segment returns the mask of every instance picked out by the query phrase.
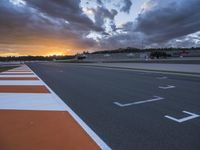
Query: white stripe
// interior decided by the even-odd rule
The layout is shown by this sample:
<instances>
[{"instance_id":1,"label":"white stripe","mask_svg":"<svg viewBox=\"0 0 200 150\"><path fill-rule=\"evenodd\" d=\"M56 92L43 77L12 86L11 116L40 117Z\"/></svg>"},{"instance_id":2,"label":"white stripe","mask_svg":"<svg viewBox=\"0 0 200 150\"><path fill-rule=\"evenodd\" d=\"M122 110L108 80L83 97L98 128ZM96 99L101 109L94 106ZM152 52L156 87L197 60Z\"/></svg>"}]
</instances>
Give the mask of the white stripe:
<instances>
[{"instance_id":1,"label":"white stripe","mask_svg":"<svg viewBox=\"0 0 200 150\"><path fill-rule=\"evenodd\" d=\"M139 101L130 103L122 104L118 102L113 102L114 104L120 107L127 107L128 106L141 104L150 102L157 101L164 99L164 98L158 96L154 96L154 98L147 100Z\"/></svg>"},{"instance_id":2,"label":"white stripe","mask_svg":"<svg viewBox=\"0 0 200 150\"><path fill-rule=\"evenodd\" d=\"M44 83L48 89L52 94L55 98L56 97L55 99L60 105L61 106L67 110L79 124L88 134L99 146L102 150L111 150L111 149L97 134L82 120L71 108L60 99L50 87L48 87L48 85ZM40 79L37 75L37 77L42 81L42 79Z\"/></svg>"},{"instance_id":3,"label":"white stripe","mask_svg":"<svg viewBox=\"0 0 200 150\"><path fill-rule=\"evenodd\" d=\"M23 110L51 110L62 111L66 110L66 108L60 105L57 101L57 97L56 97L50 93L44 94L30 94L22 93L24 94L18 93L0 93L0 109L6 109Z\"/></svg>"},{"instance_id":4,"label":"white stripe","mask_svg":"<svg viewBox=\"0 0 200 150\"><path fill-rule=\"evenodd\" d=\"M0 80L0 85L44 85L41 81L37 80Z\"/></svg>"},{"instance_id":5,"label":"white stripe","mask_svg":"<svg viewBox=\"0 0 200 150\"><path fill-rule=\"evenodd\" d=\"M193 119L199 117L200 115L195 114L187 111L182 111L182 112L190 115L190 116L179 119L166 115L165 116L165 117L174 121L180 123Z\"/></svg>"},{"instance_id":6,"label":"white stripe","mask_svg":"<svg viewBox=\"0 0 200 150\"><path fill-rule=\"evenodd\" d=\"M9 69L12 71L16 71L14 70L21 71L32 71L29 69L19 69L15 68L17 69Z\"/></svg>"},{"instance_id":7,"label":"white stripe","mask_svg":"<svg viewBox=\"0 0 200 150\"><path fill-rule=\"evenodd\" d=\"M0 75L0 77L6 77L4 78L11 77L38 77L35 75Z\"/></svg>"}]
</instances>

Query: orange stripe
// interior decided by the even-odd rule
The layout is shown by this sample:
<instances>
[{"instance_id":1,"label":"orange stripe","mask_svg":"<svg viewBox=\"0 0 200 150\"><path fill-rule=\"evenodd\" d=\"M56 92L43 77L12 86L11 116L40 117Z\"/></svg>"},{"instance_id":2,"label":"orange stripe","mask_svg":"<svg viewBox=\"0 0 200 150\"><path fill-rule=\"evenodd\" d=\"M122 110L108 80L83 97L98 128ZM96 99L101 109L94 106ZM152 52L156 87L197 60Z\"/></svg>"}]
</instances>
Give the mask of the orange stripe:
<instances>
[{"instance_id":1,"label":"orange stripe","mask_svg":"<svg viewBox=\"0 0 200 150\"><path fill-rule=\"evenodd\" d=\"M62 150L101 150L97 145L71 116L68 112L58 111L34 111L12 110L0 110L0 139L0 149L3 150Z\"/></svg>"},{"instance_id":2,"label":"orange stripe","mask_svg":"<svg viewBox=\"0 0 200 150\"><path fill-rule=\"evenodd\" d=\"M0 75L35 75L32 73L0 73Z\"/></svg>"},{"instance_id":3,"label":"orange stripe","mask_svg":"<svg viewBox=\"0 0 200 150\"><path fill-rule=\"evenodd\" d=\"M4 78L0 77L0 80L40 80L36 77L2 77Z\"/></svg>"},{"instance_id":4,"label":"orange stripe","mask_svg":"<svg viewBox=\"0 0 200 150\"><path fill-rule=\"evenodd\" d=\"M50 93L48 89L44 86L40 86L38 85L34 86L30 85L0 85L0 93Z\"/></svg>"}]
</instances>

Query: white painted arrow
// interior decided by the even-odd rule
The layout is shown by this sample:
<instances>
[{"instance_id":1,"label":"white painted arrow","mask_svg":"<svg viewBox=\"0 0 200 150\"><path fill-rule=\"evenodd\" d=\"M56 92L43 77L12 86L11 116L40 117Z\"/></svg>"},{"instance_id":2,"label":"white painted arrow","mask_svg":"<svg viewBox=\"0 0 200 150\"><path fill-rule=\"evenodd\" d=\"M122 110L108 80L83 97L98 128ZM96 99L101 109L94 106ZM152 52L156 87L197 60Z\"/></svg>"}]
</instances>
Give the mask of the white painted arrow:
<instances>
[{"instance_id":1,"label":"white painted arrow","mask_svg":"<svg viewBox=\"0 0 200 150\"><path fill-rule=\"evenodd\" d=\"M158 101L164 99L164 98L158 96L154 96L154 98L146 100L134 102L130 103L122 104L118 102L113 102L114 104L120 107L127 107L128 106L140 104L149 102Z\"/></svg>"},{"instance_id":2,"label":"white painted arrow","mask_svg":"<svg viewBox=\"0 0 200 150\"><path fill-rule=\"evenodd\" d=\"M190 116L179 119L166 115L165 116L165 117L174 121L180 123L193 119L199 117L199 115L186 111L182 111L182 112L190 115Z\"/></svg>"},{"instance_id":3,"label":"white painted arrow","mask_svg":"<svg viewBox=\"0 0 200 150\"><path fill-rule=\"evenodd\" d=\"M168 85L166 86L159 86L160 89L169 89L174 88L176 87L172 85Z\"/></svg>"}]
</instances>

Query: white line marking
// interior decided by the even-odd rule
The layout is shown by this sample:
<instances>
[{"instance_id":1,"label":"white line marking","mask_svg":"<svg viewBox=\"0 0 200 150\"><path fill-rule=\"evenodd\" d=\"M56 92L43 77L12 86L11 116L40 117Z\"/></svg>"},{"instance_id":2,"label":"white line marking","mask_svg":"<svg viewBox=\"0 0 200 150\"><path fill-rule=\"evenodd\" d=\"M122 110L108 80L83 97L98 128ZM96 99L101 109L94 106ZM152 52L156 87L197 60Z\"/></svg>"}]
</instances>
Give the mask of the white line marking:
<instances>
[{"instance_id":1,"label":"white line marking","mask_svg":"<svg viewBox=\"0 0 200 150\"><path fill-rule=\"evenodd\" d=\"M51 89L46 83L42 81L42 79L33 72L44 84L55 98L56 98L56 100L60 105L61 106L72 115L72 116L78 123L87 133L97 144L102 150L111 150L111 149L97 134L82 120L70 107L61 100L61 98L59 98L59 96L52 90ZM28 66L27 67L31 70Z\"/></svg>"},{"instance_id":2,"label":"white line marking","mask_svg":"<svg viewBox=\"0 0 200 150\"><path fill-rule=\"evenodd\" d=\"M157 96L153 96L153 98L151 99L146 100L142 101L139 101L130 103L122 104L118 102L112 102L115 104L120 107L125 107L133 105L141 104L150 102L157 101L164 99L164 98Z\"/></svg>"},{"instance_id":3,"label":"white line marking","mask_svg":"<svg viewBox=\"0 0 200 150\"><path fill-rule=\"evenodd\" d=\"M37 80L13 80L15 81L11 80L0 80L0 85L44 85L41 81Z\"/></svg>"},{"instance_id":4,"label":"white line marking","mask_svg":"<svg viewBox=\"0 0 200 150\"><path fill-rule=\"evenodd\" d=\"M0 77L7 77L5 78L10 77L38 77L35 75L0 75Z\"/></svg>"},{"instance_id":5,"label":"white line marking","mask_svg":"<svg viewBox=\"0 0 200 150\"><path fill-rule=\"evenodd\" d=\"M35 93L36 94L24 93L0 93L0 109L11 110L49 110L54 111L52 110L59 111L64 111L67 109L65 108L56 101L57 97L56 97L50 93L41 94Z\"/></svg>"},{"instance_id":6,"label":"white line marking","mask_svg":"<svg viewBox=\"0 0 200 150\"><path fill-rule=\"evenodd\" d=\"M167 79L169 77L164 76L162 77L157 77L157 79Z\"/></svg>"},{"instance_id":7,"label":"white line marking","mask_svg":"<svg viewBox=\"0 0 200 150\"><path fill-rule=\"evenodd\" d=\"M176 87L172 85L169 85L165 86L160 86L157 88L164 89L169 89L174 88Z\"/></svg>"},{"instance_id":8,"label":"white line marking","mask_svg":"<svg viewBox=\"0 0 200 150\"><path fill-rule=\"evenodd\" d=\"M197 114L186 111L182 111L182 112L190 115L190 116L179 119L178 119L167 115L163 116L174 121L180 123L193 119L199 117L200 115L197 115Z\"/></svg>"}]
</instances>

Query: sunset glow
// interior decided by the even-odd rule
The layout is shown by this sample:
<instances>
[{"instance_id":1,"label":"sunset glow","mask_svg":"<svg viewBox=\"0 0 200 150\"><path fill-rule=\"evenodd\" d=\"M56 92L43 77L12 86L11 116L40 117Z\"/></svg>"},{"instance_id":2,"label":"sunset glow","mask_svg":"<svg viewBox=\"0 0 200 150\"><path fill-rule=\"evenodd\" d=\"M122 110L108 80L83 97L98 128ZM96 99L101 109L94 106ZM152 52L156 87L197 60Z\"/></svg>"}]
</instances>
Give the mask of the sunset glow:
<instances>
[{"instance_id":1,"label":"sunset glow","mask_svg":"<svg viewBox=\"0 0 200 150\"><path fill-rule=\"evenodd\" d=\"M200 0L179 0L181 1L173 0L166 1L162 0L117 0L113 1L103 0L96 0L92 1L86 0L65 0L61 1L53 0L0 0L0 56L9 56L40 55L44 56L53 55L69 55L79 53L86 51L111 50L121 48L132 47L141 48L141 40L144 48L175 47L200 47L200 23L195 20L200 17L198 11L199 13Z\"/></svg>"}]
</instances>

